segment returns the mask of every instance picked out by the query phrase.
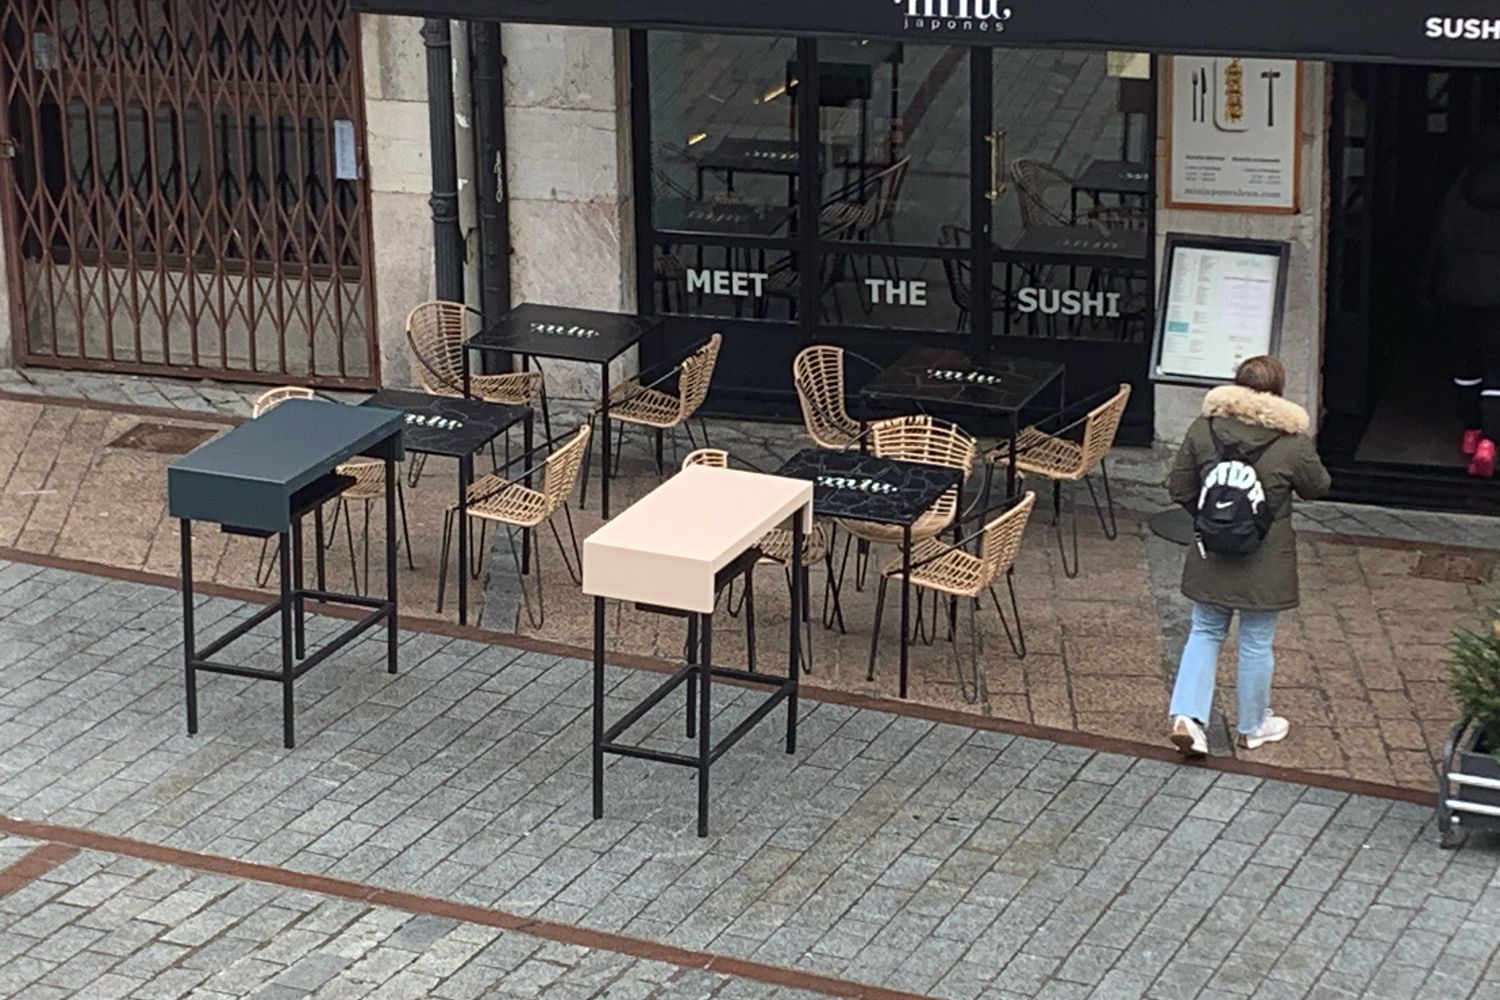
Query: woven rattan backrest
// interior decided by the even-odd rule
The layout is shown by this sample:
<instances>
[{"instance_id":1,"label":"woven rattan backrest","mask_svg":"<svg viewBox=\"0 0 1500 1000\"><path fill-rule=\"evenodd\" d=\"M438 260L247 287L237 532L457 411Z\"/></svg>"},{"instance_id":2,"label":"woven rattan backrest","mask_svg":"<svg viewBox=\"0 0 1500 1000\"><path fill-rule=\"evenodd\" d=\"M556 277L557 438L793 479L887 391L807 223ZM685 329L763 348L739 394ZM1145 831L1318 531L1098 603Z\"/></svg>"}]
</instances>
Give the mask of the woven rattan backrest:
<instances>
[{"instance_id":1,"label":"woven rattan backrest","mask_svg":"<svg viewBox=\"0 0 1500 1000\"><path fill-rule=\"evenodd\" d=\"M311 389L299 386L284 386L271 389L260 395L252 405L252 417L257 418L289 399L311 399L316 398L315 392Z\"/></svg>"},{"instance_id":2,"label":"woven rattan backrest","mask_svg":"<svg viewBox=\"0 0 1500 1000\"><path fill-rule=\"evenodd\" d=\"M683 361L678 379L681 419L685 421L695 413L707 398L722 341L722 334L714 333L708 340Z\"/></svg>"},{"instance_id":3,"label":"woven rattan backrest","mask_svg":"<svg viewBox=\"0 0 1500 1000\"><path fill-rule=\"evenodd\" d=\"M960 469L966 480L972 470L977 452L977 440L954 424L923 414L888 419L872 424L870 437L871 451L875 456Z\"/></svg>"},{"instance_id":4,"label":"woven rattan backrest","mask_svg":"<svg viewBox=\"0 0 1500 1000\"><path fill-rule=\"evenodd\" d=\"M546 513L550 515L567 501L577 481L587 448L591 430L588 425L583 425L572 438L547 457L544 466L542 492L546 498Z\"/></svg>"},{"instance_id":5,"label":"woven rattan backrest","mask_svg":"<svg viewBox=\"0 0 1500 1000\"><path fill-rule=\"evenodd\" d=\"M1131 391L1131 385L1122 383L1118 392L1108 400L1090 412L1085 420L1082 446L1083 454L1082 459L1085 469L1091 469L1107 456L1113 446Z\"/></svg>"},{"instance_id":6,"label":"woven rattan backrest","mask_svg":"<svg viewBox=\"0 0 1500 1000\"><path fill-rule=\"evenodd\" d=\"M417 361L416 372L424 389L429 392L453 392L462 390L463 343L467 332L467 309L462 303L434 300L417 305L408 316L406 334Z\"/></svg>"},{"instance_id":7,"label":"woven rattan backrest","mask_svg":"<svg viewBox=\"0 0 1500 1000\"><path fill-rule=\"evenodd\" d=\"M835 449L845 448L860 435L860 426L847 412L845 402L845 349L829 345L815 345L802 350L793 361L793 377L807 432L820 447Z\"/></svg>"},{"instance_id":8,"label":"woven rattan backrest","mask_svg":"<svg viewBox=\"0 0 1500 1000\"><path fill-rule=\"evenodd\" d=\"M870 183L875 186L875 194L870 206L869 218L865 222L866 228L874 227L893 217L897 210L901 193L912 159L908 155L870 178Z\"/></svg>"},{"instance_id":9,"label":"woven rattan backrest","mask_svg":"<svg viewBox=\"0 0 1500 1000\"><path fill-rule=\"evenodd\" d=\"M1023 226L1029 228L1036 226L1069 225L1069 220L1048 205L1045 198L1047 190L1060 186L1071 186L1071 181L1064 174L1042 161L1022 158L1013 162L1010 169L1017 191L1019 207Z\"/></svg>"},{"instance_id":10,"label":"woven rattan backrest","mask_svg":"<svg viewBox=\"0 0 1500 1000\"><path fill-rule=\"evenodd\" d=\"M980 555L986 583L990 583L1013 565L1021 546L1027 524L1035 503L1035 492L1028 491L1023 498L1009 510L986 524L980 544Z\"/></svg>"},{"instance_id":11,"label":"woven rattan backrest","mask_svg":"<svg viewBox=\"0 0 1500 1000\"><path fill-rule=\"evenodd\" d=\"M701 448L690 452L683 460L681 468L686 469L692 466L703 466L715 468L728 468L729 454L725 450L713 448Z\"/></svg>"}]
</instances>

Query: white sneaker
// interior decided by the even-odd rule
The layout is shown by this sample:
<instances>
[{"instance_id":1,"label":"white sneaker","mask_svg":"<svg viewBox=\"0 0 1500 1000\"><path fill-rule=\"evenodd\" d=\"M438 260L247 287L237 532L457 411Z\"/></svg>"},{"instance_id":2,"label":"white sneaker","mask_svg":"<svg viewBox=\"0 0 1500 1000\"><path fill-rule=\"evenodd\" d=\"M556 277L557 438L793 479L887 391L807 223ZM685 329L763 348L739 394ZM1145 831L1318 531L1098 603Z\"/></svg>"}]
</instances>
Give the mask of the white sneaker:
<instances>
[{"instance_id":1,"label":"white sneaker","mask_svg":"<svg viewBox=\"0 0 1500 1000\"><path fill-rule=\"evenodd\" d=\"M1268 711L1264 722L1253 732L1240 734L1240 744L1247 749L1254 750L1265 744L1278 742L1284 739L1289 733L1289 722L1284 718L1276 716Z\"/></svg>"},{"instance_id":2,"label":"white sneaker","mask_svg":"<svg viewBox=\"0 0 1500 1000\"><path fill-rule=\"evenodd\" d=\"M1207 756L1208 750L1206 736L1201 726L1194 720L1186 716L1176 716L1173 720L1171 740L1183 757L1190 760L1200 759Z\"/></svg>"}]
</instances>

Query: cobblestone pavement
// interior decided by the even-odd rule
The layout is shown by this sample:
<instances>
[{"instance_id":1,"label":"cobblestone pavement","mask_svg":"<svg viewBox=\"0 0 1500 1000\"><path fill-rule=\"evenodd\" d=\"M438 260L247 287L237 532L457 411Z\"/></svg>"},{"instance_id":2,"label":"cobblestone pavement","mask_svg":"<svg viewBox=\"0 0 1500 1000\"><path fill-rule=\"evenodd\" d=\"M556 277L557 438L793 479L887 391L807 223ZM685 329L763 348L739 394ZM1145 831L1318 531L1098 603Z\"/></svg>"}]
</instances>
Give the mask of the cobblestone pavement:
<instances>
[{"instance_id":1,"label":"cobblestone pavement","mask_svg":"<svg viewBox=\"0 0 1500 1000\"><path fill-rule=\"evenodd\" d=\"M12 998L60 998L193 997L202 1000L254 997L260 1000L348 1000L355 998L468 1000L486 997L559 1000L592 997L688 1000L692 998L812 998L814 994L589 948L561 944L489 927L154 863L137 858L85 850L0 899L0 994Z\"/></svg>"},{"instance_id":2,"label":"cobblestone pavement","mask_svg":"<svg viewBox=\"0 0 1500 1000\"><path fill-rule=\"evenodd\" d=\"M1297 726L1297 738L1256 755L1274 764L1424 788L1454 712L1445 684L1446 639L1453 629L1482 624L1500 535L1500 521L1316 504L1301 507L1306 604L1282 623L1274 705ZM974 706L963 701L949 644L917 645L912 658L912 697L922 702L1025 723L1147 742L1159 741L1177 655L1186 630L1186 605L1176 590L1183 550L1150 534L1141 517L1166 505L1160 489L1163 454L1120 448L1114 466L1126 515L1119 541L1107 542L1084 510L1081 578L1066 580L1045 514L1035 518L1018 564L1017 584L1031 651L1023 662L1012 657L991 607L982 612L986 688ZM165 468L173 455L114 447L116 439L143 421L214 430L196 417L242 413L255 389L37 371L23 374L33 394L89 396L132 406L175 406L179 419L14 399L18 374L0 386L0 462L0 546L173 576L179 571L176 524L164 515ZM588 603L565 578L550 537L541 546L549 609L545 628L532 629L523 615L509 548L500 540L486 558L487 579L469 588L484 627L577 646L591 643ZM865 680L875 599L846 587L843 604L848 635L814 629L815 684L887 698L895 694L896 611L886 615L877 679ZM434 461L406 499L417 569L401 571L402 604L408 614L434 615L442 523L452 487L452 466ZM196 575L202 580L254 589L259 546L252 541L202 529L196 533ZM796 428L721 424L712 433L737 461L769 469L803 443ZM682 641L674 622L621 611L611 620L612 649L673 659ZM784 656L787 597L775 574L765 573L756 589L761 656ZM657 477L639 438L628 438L623 477L616 483L620 506L652 487ZM326 556L333 586L351 587L349 547L363 532L357 504L352 533L343 521ZM1231 753L1232 686L1226 666L1224 690L1210 733L1218 752ZM727 621L719 633L725 657L744 656L744 629ZM377 571L382 534L378 509L369 532ZM580 536L598 524L594 511L580 511ZM567 427L570 409L558 406L557 424ZM454 616L452 579L445 616Z\"/></svg>"},{"instance_id":3,"label":"cobblestone pavement","mask_svg":"<svg viewBox=\"0 0 1500 1000\"><path fill-rule=\"evenodd\" d=\"M314 672L298 687L300 747L282 751L274 687L222 677L202 683L203 731L196 739L182 734L177 595L170 589L0 562L0 811L6 815L438 897L535 918L940 997L1491 997L1500 986L1500 873L1495 842L1480 838L1456 853L1439 851L1426 807L1114 754L833 704L807 704L797 756L782 753L774 716L715 766L712 837L694 838L690 776L628 759L608 766L608 818L591 822L588 799L589 675L584 663L427 634L404 634L400 677L383 673L380 646L363 642ZM155 911L171 926L210 933L179 910L228 887L145 870L83 855L51 876L113 886L133 876L162 894L122 920ZM283 964L357 939L339 926L260 945ZM607 679L613 718L658 681L656 675L610 668ZM180 945L139 927L120 936L154 957L130 967L142 978ZM681 718L662 706L645 719L645 739L662 748L682 747ZM752 694L716 689L717 731L750 710ZM247 605L210 597L199 606L204 625L246 617ZM410 936L469 943L460 929L427 925ZM268 901L278 939L300 908ZM14 926L35 931L72 908L21 920ZM394 962L427 949L388 940ZM312 979L337 962L319 960L304 971ZM380 912L349 918L383 927ZM54 936L75 944L89 929ZM226 962L255 962L253 949Z\"/></svg>"}]
</instances>

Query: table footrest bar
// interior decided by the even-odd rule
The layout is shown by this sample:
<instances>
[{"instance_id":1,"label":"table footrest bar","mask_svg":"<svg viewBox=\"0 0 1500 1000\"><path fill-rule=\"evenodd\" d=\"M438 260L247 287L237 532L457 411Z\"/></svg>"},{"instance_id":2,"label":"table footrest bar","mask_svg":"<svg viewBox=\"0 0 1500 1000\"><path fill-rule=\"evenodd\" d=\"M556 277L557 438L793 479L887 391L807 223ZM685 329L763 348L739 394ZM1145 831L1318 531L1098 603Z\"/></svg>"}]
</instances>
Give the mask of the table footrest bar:
<instances>
[{"instance_id":1,"label":"table footrest bar","mask_svg":"<svg viewBox=\"0 0 1500 1000\"><path fill-rule=\"evenodd\" d=\"M623 734L653 708L664 700L684 682L692 674L696 672L697 667L685 666L677 669L671 677L659 686L641 702L614 724L605 730L604 739L607 743Z\"/></svg>"},{"instance_id":2,"label":"table footrest bar","mask_svg":"<svg viewBox=\"0 0 1500 1000\"><path fill-rule=\"evenodd\" d=\"M602 746L603 752L631 758L676 765L697 768L700 763L698 757L664 751L654 750L642 747L605 742Z\"/></svg>"},{"instance_id":3,"label":"table footrest bar","mask_svg":"<svg viewBox=\"0 0 1500 1000\"><path fill-rule=\"evenodd\" d=\"M262 609L243 622L235 626L214 641L200 648L197 652L201 658L206 659L221 651L237 640L241 638L255 628L280 613L282 606L279 602Z\"/></svg>"},{"instance_id":4,"label":"table footrest bar","mask_svg":"<svg viewBox=\"0 0 1500 1000\"><path fill-rule=\"evenodd\" d=\"M394 614L394 607L388 605L373 612L330 639L315 652L308 656L293 669L293 678L299 678L377 624L386 619L388 615Z\"/></svg>"},{"instance_id":5,"label":"table footrest bar","mask_svg":"<svg viewBox=\"0 0 1500 1000\"><path fill-rule=\"evenodd\" d=\"M790 683L786 675L774 675L732 668L712 667L711 670L714 677L721 677L739 680L744 682L778 687Z\"/></svg>"},{"instance_id":6,"label":"table footrest bar","mask_svg":"<svg viewBox=\"0 0 1500 1000\"><path fill-rule=\"evenodd\" d=\"M190 662L192 667L195 671L235 676L250 679L280 681L286 679L281 671L264 668L259 668L230 664L217 663L202 659L195 659Z\"/></svg>"},{"instance_id":7,"label":"table footrest bar","mask_svg":"<svg viewBox=\"0 0 1500 1000\"><path fill-rule=\"evenodd\" d=\"M338 604L375 609L379 609L388 605L389 601L383 598L344 594L305 588L294 592L294 595L328 604Z\"/></svg>"},{"instance_id":8,"label":"table footrest bar","mask_svg":"<svg viewBox=\"0 0 1500 1000\"><path fill-rule=\"evenodd\" d=\"M748 716L744 719L726 736L713 747L709 758L711 763L717 760L747 734L791 694L793 684L789 681L784 681L784 687L772 694Z\"/></svg>"}]
</instances>

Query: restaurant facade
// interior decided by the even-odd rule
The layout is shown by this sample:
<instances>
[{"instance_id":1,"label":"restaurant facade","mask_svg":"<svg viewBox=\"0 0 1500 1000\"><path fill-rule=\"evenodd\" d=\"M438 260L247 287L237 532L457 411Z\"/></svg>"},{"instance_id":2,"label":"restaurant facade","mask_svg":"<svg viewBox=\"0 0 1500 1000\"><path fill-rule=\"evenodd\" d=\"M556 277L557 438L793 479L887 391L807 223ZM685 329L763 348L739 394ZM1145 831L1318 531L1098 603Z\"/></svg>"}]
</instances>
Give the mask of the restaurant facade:
<instances>
[{"instance_id":1,"label":"restaurant facade","mask_svg":"<svg viewBox=\"0 0 1500 1000\"><path fill-rule=\"evenodd\" d=\"M1484 505L1412 425L1446 441L1452 407L1433 318L1409 311L1424 228L1473 135L1500 110L1500 21L1482 1L1419 6L1404 0L1226 5L1170 0L1141 4L1070 0L765 0L717 4L682 0L350 0L364 104L346 115L359 129L352 182L366 227L349 253L369 258L360 280L372 360L364 378L404 382L401 318L431 288L481 305L527 301L641 312L664 320L635 363L644 367L676 357L714 330L725 334L710 410L769 419L796 416L790 360L806 344L831 341L882 366L916 343L1064 362L1073 400L1123 381L1134 387L1121 441L1175 440L1196 411L1202 388L1152 381L1162 249L1168 233L1254 238L1290 247L1279 349L1292 375L1288 393L1319 415L1320 440L1342 477L1376 497ZM589 396L592 378L548 371L555 395Z\"/></svg>"}]
</instances>

